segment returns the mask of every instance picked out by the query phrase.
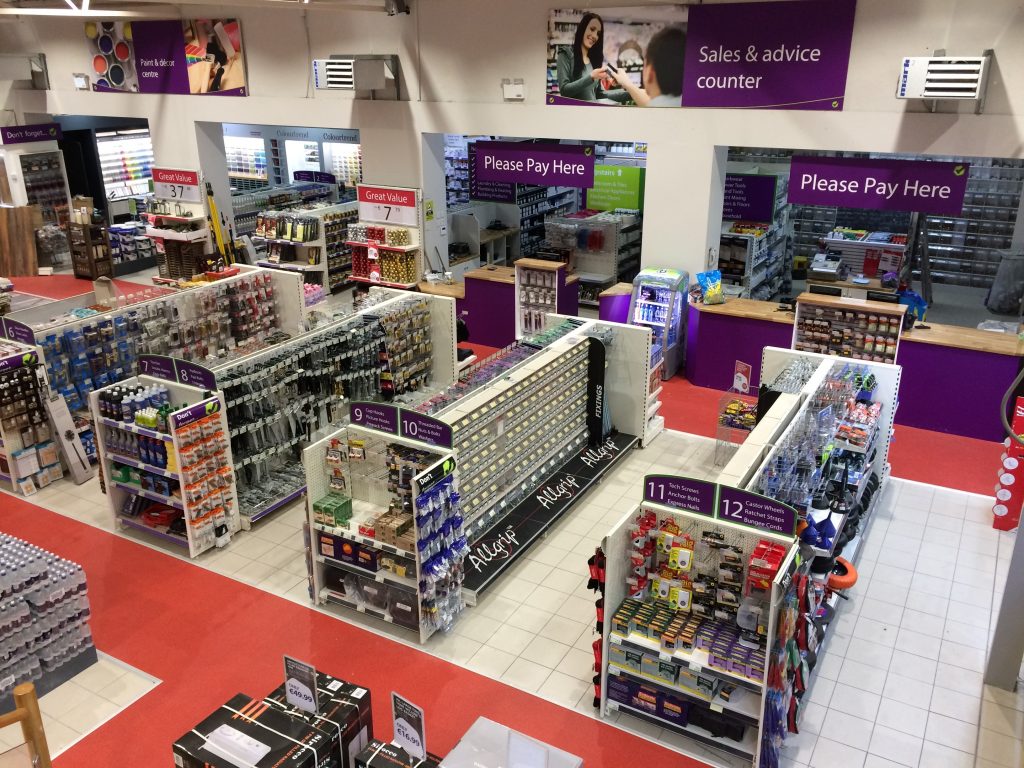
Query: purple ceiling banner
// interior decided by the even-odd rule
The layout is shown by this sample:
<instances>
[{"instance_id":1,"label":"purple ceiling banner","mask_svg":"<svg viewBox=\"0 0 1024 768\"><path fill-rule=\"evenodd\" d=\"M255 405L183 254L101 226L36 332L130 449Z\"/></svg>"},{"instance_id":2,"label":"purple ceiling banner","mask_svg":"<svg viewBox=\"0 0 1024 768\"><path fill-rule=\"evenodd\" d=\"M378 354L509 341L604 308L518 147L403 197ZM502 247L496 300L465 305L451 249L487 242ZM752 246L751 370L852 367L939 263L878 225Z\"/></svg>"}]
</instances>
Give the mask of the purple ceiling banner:
<instances>
[{"instance_id":1,"label":"purple ceiling banner","mask_svg":"<svg viewBox=\"0 0 1024 768\"><path fill-rule=\"evenodd\" d=\"M696 5L689 7L682 101L683 107L821 110L838 111L843 107L856 5L856 0L797 0L785 2L721 3Z\"/></svg>"},{"instance_id":2,"label":"purple ceiling banner","mask_svg":"<svg viewBox=\"0 0 1024 768\"><path fill-rule=\"evenodd\" d=\"M791 163L788 202L792 203L855 208L903 211L956 216L961 215L970 166L964 163L923 160L893 160L862 158L841 158L794 156Z\"/></svg>"},{"instance_id":3,"label":"purple ceiling banner","mask_svg":"<svg viewBox=\"0 0 1024 768\"><path fill-rule=\"evenodd\" d=\"M593 186L595 158L593 148L588 146L551 143L513 142L489 142L479 141L474 143L476 150L475 174L478 181L518 183L546 186L564 186L588 189Z\"/></svg>"}]
</instances>

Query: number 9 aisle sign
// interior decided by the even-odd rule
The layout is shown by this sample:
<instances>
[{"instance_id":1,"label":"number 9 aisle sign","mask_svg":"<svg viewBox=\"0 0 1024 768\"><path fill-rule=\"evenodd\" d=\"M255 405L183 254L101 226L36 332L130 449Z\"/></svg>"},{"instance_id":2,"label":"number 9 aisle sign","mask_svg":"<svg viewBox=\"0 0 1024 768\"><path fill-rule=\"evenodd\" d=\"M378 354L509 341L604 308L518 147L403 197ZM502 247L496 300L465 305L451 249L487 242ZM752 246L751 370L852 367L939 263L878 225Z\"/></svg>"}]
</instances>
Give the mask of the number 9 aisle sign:
<instances>
[{"instance_id":1,"label":"number 9 aisle sign","mask_svg":"<svg viewBox=\"0 0 1024 768\"><path fill-rule=\"evenodd\" d=\"M358 215L360 221L415 227L419 227L419 195L417 189L374 186L359 184L357 188L358 194Z\"/></svg>"},{"instance_id":2,"label":"number 9 aisle sign","mask_svg":"<svg viewBox=\"0 0 1024 768\"><path fill-rule=\"evenodd\" d=\"M190 170L153 168L152 173L154 196L159 199L177 202L201 203L203 198L200 186L199 172Z\"/></svg>"},{"instance_id":3,"label":"number 9 aisle sign","mask_svg":"<svg viewBox=\"0 0 1024 768\"><path fill-rule=\"evenodd\" d=\"M655 503L733 523L790 536L794 535L799 516L795 508L765 496L745 490L690 478L662 475L646 475L644 485L644 501Z\"/></svg>"}]
</instances>

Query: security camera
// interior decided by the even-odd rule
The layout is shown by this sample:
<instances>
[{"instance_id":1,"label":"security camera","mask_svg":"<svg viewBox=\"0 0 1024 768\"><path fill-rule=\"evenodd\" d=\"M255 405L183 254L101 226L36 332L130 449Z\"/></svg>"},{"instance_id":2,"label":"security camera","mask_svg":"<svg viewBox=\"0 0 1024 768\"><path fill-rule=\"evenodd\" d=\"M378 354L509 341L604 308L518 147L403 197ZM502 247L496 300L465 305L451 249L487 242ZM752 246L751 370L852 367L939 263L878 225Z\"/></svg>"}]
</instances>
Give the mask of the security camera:
<instances>
[{"instance_id":1,"label":"security camera","mask_svg":"<svg viewBox=\"0 0 1024 768\"><path fill-rule=\"evenodd\" d=\"M385 0L385 9L390 17L398 14L409 14L410 12L409 4L407 0Z\"/></svg>"}]
</instances>

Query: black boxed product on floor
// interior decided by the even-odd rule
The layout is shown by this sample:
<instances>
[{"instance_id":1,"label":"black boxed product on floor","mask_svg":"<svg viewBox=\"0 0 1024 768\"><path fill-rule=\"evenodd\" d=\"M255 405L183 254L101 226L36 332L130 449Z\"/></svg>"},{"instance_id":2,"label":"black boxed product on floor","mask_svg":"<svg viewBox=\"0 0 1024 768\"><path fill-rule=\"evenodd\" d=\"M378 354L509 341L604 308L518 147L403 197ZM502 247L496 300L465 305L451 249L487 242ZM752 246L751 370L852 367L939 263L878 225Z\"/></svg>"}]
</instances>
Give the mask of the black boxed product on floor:
<instances>
[{"instance_id":1,"label":"black boxed product on floor","mask_svg":"<svg viewBox=\"0 0 1024 768\"><path fill-rule=\"evenodd\" d=\"M288 705L285 687L283 683L267 697L267 702L288 715L313 725L331 736L330 744L331 752L339 768L354 768L356 755L372 740L372 722L371 699L369 690L318 672L317 680L319 715L313 715Z\"/></svg>"},{"instance_id":2,"label":"black boxed product on floor","mask_svg":"<svg viewBox=\"0 0 1024 768\"><path fill-rule=\"evenodd\" d=\"M402 747L373 740L356 758L355 768L438 768L442 758L429 754L425 760L411 757Z\"/></svg>"},{"instance_id":3,"label":"black boxed product on floor","mask_svg":"<svg viewBox=\"0 0 1024 768\"><path fill-rule=\"evenodd\" d=\"M289 716L263 701L238 693L192 730L180 737L173 745L175 765L186 768L333 768L334 756L330 750L330 736L319 728Z\"/></svg>"}]
</instances>

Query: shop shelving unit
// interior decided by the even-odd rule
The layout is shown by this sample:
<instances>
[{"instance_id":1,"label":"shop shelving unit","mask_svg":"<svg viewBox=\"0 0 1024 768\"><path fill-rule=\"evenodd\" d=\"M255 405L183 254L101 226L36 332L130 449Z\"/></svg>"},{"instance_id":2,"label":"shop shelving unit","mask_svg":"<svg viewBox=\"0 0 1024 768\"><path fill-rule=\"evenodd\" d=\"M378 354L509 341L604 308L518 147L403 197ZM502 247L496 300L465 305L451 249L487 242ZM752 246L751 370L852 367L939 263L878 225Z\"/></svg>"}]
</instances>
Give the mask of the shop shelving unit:
<instances>
[{"instance_id":1,"label":"shop shelving unit","mask_svg":"<svg viewBox=\"0 0 1024 768\"><path fill-rule=\"evenodd\" d=\"M602 548L606 556L605 611L602 634L600 713L604 718L618 711L758 766L764 720L764 702L768 681L768 664L757 674L741 673L712 660L706 648L689 647L666 649L660 641L618 625L612 617L628 596L643 593L643 603L659 604L649 590L637 586L635 563L630 561L636 537L633 522L639 512L654 513L659 523L669 521L699 543L705 533L738 550L745 565L759 542L766 541L783 548L785 555L765 600L769 618L764 637L769 640L775 636L776 615L798 553L795 537L723 519L717 512L720 489L711 483L697 483L709 489L711 510L700 515L677 500L671 504L653 502L651 490L660 483L673 484L677 479L659 475L646 476L644 501L622 517L603 540ZM706 554L694 553L690 574L717 575L715 549ZM705 726L711 718L740 731L742 737L717 736ZM681 719L669 717L669 701L691 714ZM688 479L678 478L679 487L693 487ZM720 693L724 687L732 689L727 698ZM768 652L767 642L762 639L760 648ZM668 678L682 678L682 682L673 682Z\"/></svg>"},{"instance_id":2,"label":"shop shelving unit","mask_svg":"<svg viewBox=\"0 0 1024 768\"><path fill-rule=\"evenodd\" d=\"M112 277L114 270L104 228L97 224L80 224L73 222L67 222L66 227L74 276L92 280L102 277Z\"/></svg>"},{"instance_id":3,"label":"shop shelving unit","mask_svg":"<svg viewBox=\"0 0 1024 768\"><path fill-rule=\"evenodd\" d=\"M565 263L531 259L520 259L515 264L516 326L516 337L520 338L543 330L547 322L547 314L558 311L558 296L566 290L566 267Z\"/></svg>"},{"instance_id":4,"label":"shop shelving unit","mask_svg":"<svg viewBox=\"0 0 1024 768\"><path fill-rule=\"evenodd\" d=\"M731 223L724 223L722 229L719 256L719 268L722 272L722 281L741 288L741 297L768 300L780 293L785 276L786 268L785 228L773 225L756 234L733 232Z\"/></svg>"},{"instance_id":5,"label":"shop shelving unit","mask_svg":"<svg viewBox=\"0 0 1024 768\"><path fill-rule=\"evenodd\" d=\"M269 185L269 179L265 141L261 138L252 137L224 135L223 139L228 170L229 181L233 190L246 191L253 191L261 189Z\"/></svg>"},{"instance_id":6,"label":"shop shelving unit","mask_svg":"<svg viewBox=\"0 0 1024 768\"><path fill-rule=\"evenodd\" d=\"M300 241L292 239L276 238L253 235L252 239L263 252L261 258L256 262L258 266L301 273L305 282L320 284L328 292L341 286L351 273L351 248L347 238L347 227L355 219L357 203L351 202L321 206L309 209L296 209L292 211L294 215L319 219L318 234L316 238ZM295 257L293 261L276 259L267 254L276 248ZM264 214L274 213L278 211L268 211Z\"/></svg>"},{"instance_id":7,"label":"shop shelving unit","mask_svg":"<svg viewBox=\"0 0 1024 768\"><path fill-rule=\"evenodd\" d=\"M204 504L190 501L185 490L187 481L180 465L182 457L182 428L213 415L225 437L224 457L219 465L231 468L232 462L224 400L221 393L141 374L123 382L140 386L163 385L170 391L171 401L185 404L168 415L169 432L160 432L131 423L101 416L99 402L101 394L106 388L92 392L89 398L92 417L97 429L97 445L106 485L106 494L115 526L145 532L165 541L187 548L190 559L216 546L223 546L234 532L241 528L232 472L229 492L218 505L226 521L227 533L224 537L215 536L213 510L205 510ZM119 430L139 437L163 442L167 446L168 466L160 467L142 461L138 458L113 452L110 448L112 430ZM148 525L137 516L124 514L125 503L133 496L182 511L185 521L185 536L169 530L167 525ZM162 477L178 484L179 493L167 496L131 483L113 480L115 464Z\"/></svg>"},{"instance_id":8,"label":"shop shelving unit","mask_svg":"<svg viewBox=\"0 0 1024 768\"><path fill-rule=\"evenodd\" d=\"M352 249L352 273L349 279L354 282L403 289L414 289L425 272L425 264L423 250L423 220L422 197L419 189L395 188L415 196L415 222L400 223L393 220L360 218L358 224L350 225L348 246ZM403 244L389 244L392 234L401 235ZM385 239L369 237L375 232L385 232Z\"/></svg>"},{"instance_id":9,"label":"shop shelving unit","mask_svg":"<svg viewBox=\"0 0 1024 768\"><path fill-rule=\"evenodd\" d=\"M236 236L251 235L255 230L257 214L266 210L289 210L296 207L317 202L337 202L337 186L313 182L297 182L291 184L275 186L258 190L237 191L232 194L232 216Z\"/></svg>"},{"instance_id":10,"label":"shop shelving unit","mask_svg":"<svg viewBox=\"0 0 1024 768\"><path fill-rule=\"evenodd\" d=\"M63 226L69 222L71 198L68 185L63 155L61 151L19 152L17 147L4 149L0 157L13 173L16 161L20 166L23 187L26 197L25 204L39 206L45 223Z\"/></svg>"},{"instance_id":11,"label":"shop shelving unit","mask_svg":"<svg viewBox=\"0 0 1024 768\"><path fill-rule=\"evenodd\" d=\"M898 353L903 321L908 309L907 305L806 293L797 297L797 308L793 336L793 349L831 354L860 361L895 362ZM878 343L884 344L879 350ZM868 343L873 339L874 345Z\"/></svg>"},{"instance_id":12,"label":"shop shelving unit","mask_svg":"<svg viewBox=\"0 0 1024 768\"><path fill-rule=\"evenodd\" d=\"M418 525L423 512L419 505L421 495L445 481L456 482L456 464L448 450L388 432L350 424L304 449L303 458L309 491L306 504L312 549L310 553L312 593L317 604L327 604L362 613L414 633L423 644L440 628L432 615L423 559L416 542L425 541L429 532ZM401 496L401 488L389 488L384 449L398 446L414 449L428 455L427 466L410 479L409 493L397 509L411 512L411 542L400 546L397 540L386 540L380 517L390 511ZM317 521L315 507L333 492L337 497L348 497L353 517L343 527ZM450 595L450 621L454 621L461 611L462 600L457 585ZM337 457L329 474L324 463L333 446L340 446L345 455ZM344 477L344 490L336 489L338 475ZM349 456L350 441L360 446ZM454 567L461 568L461 556Z\"/></svg>"}]
</instances>

